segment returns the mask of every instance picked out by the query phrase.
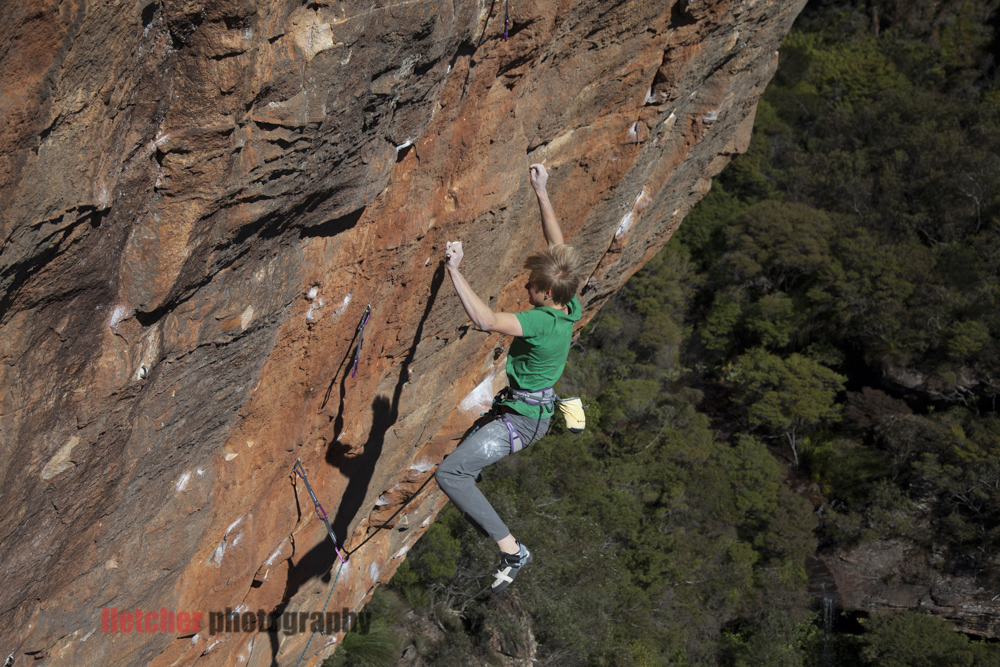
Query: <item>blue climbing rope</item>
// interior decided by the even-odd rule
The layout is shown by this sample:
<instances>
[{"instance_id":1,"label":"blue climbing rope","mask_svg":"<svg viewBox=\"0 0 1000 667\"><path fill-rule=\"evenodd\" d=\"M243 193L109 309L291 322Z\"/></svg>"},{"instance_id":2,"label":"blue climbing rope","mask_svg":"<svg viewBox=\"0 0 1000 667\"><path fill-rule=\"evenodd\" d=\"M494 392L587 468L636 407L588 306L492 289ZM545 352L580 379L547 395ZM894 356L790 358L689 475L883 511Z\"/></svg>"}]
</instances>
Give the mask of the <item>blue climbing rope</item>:
<instances>
[{"instance_id":1,"label":"blue climbing rope","mask_svg":"<svg viewBox=\"0 0 1000 667\"><path fill-rule=\"evenodd\" d=\"M341 571L346 561L342 560L330 589L330 593L324 606L321 612L321 618L325 617L325 611L332 597L333 592ZM296 665L298 667L302 661L315 635L318 631L318 626L317 629L313 631Z\"/></svg>"}]
</instances>

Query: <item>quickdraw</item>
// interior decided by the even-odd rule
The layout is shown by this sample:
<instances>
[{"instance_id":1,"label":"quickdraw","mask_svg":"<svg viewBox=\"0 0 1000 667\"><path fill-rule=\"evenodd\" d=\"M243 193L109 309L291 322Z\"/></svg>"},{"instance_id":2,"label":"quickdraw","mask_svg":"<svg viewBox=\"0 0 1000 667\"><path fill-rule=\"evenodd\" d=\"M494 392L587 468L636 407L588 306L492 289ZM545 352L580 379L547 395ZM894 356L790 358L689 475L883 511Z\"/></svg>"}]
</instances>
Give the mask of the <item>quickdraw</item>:
<instances>
[{"instance_id":1,"label":"quickdraw","mask_svg":"<svg viewBox=\"0 0 1000 667\"><path fill-rule=\"evenodd\" d=\"M505 0L505 17L504 40L505 42L508 41L508 31L510 22L509 15L509 0Z\"/></svg>"},{"instance_id":2,"label":"quickdraw","mask_svg":"<svg viewBox=\"0 0 1000 667\"><path fill-rule=\"evenodd\" d=\"M371 303L369 302L364 312L363 317L358 330L358 344L354 358L351 375L352 379L356 373L362 347L365 326L369 318L371 310Z\"/></svg>"},{"instance_id":3,"label":"quickdraw","mask_svg":"<svg viewBox=\"0 0 1000 667\"><path fill-rule=\"evenodd\" d=\"M317 515L324 524L333 543L336 552L342 563L347 563L347 558L342 554L337 540L326 513L316 496L307 478L306 472L299 459L297 459L294 469L296 474L304 481L307 490L313 502Z\"/></svg>"}]
</instances>

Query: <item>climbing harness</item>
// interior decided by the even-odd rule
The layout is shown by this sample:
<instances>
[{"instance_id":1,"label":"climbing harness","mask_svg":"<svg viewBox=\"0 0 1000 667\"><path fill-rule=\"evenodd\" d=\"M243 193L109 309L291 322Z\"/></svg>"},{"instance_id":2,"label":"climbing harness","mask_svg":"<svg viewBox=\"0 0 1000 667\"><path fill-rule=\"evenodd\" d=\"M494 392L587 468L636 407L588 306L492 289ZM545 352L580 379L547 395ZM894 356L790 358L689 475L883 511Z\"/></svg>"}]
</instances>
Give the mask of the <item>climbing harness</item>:
<instances>
[{"instance_id":1,"label":"climbing harness","mask_svg":"<svg viewBox=\"0 0 1000 667\"><path fill-rule=\"evenodd\" d=\"M364 313L358 329L358 344L354 358L352 370L351 374L352 378L355 376L362 347L365 326L369 318L371 310L371 303L369 302Z\"/></svg>"},{"instance_id":2,"label":"climbing harness","mask_svg":"<svg viewBox=\"0 0 1000 667\"><path fill-rule=\"evenodd\" d=\"M326 513L316 496L307 478L306 472L299 459L297 459L294 469L296 474L301 477L311 498L314 503L314 507L318 516L325 526L333 543L336 552L342 563L346 563L347 559L342 553L337 540Z\"/></svg>"},{"instance_id":3,"label":"climbing harness","mask_svg":"<svg viewBox=\"0 0 1000 667\"><path fill-rule=\"evenodd\" d=\"M514 454L524 449L526 441L506 415L500 412L502 401L509 400L517 401L536 406L556 405L556 409L564 416L568 430L574 433L581 433L585 427L585 414L581 399L577 397L563 399L557 395L552 387L534 391L522 390L507 386L494 397L492 408L488 414L499 415L508 430L510 445L510 453Z\"/></svg>"},{"instance_id":4,"label":"climbing harness","mask_svg":"<svg viewBox=\"0 0 1000 667\"><path fill-rule=\"evenodd\" d=\"M505 18L504 39L505 43L508 39L508 31L510 22L509 15L509 0L505 0Z\"/></svg>"},{"instance_id":5,"label":"climbing harness","mask_svg":"<svg viewBox=\"0 0 1000 667\"><path fill-rule=\"evenodd\" d=\"M532 392L513 388L508 386L499 392L494 403L498 405L504 400L513 400L536 406L544 406L553 404L557 399L555 392L551 387ZM501 418L508 430L510 445L510 453L514 454L525 448L527 442L510 420L506 414L501 414Z\"/></svg>"},{"instance_id":6,"label":"climbing harness","mask_svg":"<svg viewBox=\"0 0 1000 667\"><path fill-rule=\"evenodd\" d=\"M551 405L559 400L552 387L547 388L533 392L524 390L515 389L510 386L501 391L504 399L519 401L536 406L544 406Z\"/></svg>"},{"instance_id":7,"label":"climbing harness","mask_svg":"<svg viewBox=\"0 0 1000 667\"><path fill-rule=\"evenodd\" d=\"M510 442L510 453L513 454L521 451L524 447L524 439L513 425L507 416L502 414L501 418L508 430Z\"/></svg>"}]
</instances>

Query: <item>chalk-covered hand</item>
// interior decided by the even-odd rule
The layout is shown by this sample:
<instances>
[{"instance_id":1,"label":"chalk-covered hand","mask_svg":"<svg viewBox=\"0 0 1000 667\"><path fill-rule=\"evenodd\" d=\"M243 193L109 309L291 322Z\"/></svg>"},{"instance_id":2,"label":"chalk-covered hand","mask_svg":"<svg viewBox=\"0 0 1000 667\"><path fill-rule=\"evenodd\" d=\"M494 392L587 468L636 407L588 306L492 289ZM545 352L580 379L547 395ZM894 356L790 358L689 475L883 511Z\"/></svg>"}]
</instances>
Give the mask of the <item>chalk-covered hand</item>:
<instances>
[{"instance_id":1,"label":"chalk-covered hand","mask_svg":"<svg viewBox=\"0 0 1000 667\"><path fill-rule=\"evenodd\" d=\"M461 242L448 242L446 245L446 264L449 268L453 268L457 269L463 257L463 248Z\"/></svg>"},{"instance_id":2,"label":"chalk-covered hand","mask_svg":"<svg viewBox=\"0 0 1000 667\"><path fill-rule=\"evenodd\" d=\"M548 174L545 168L541 163L531 164L529 168L531 185L536 192L540 190L544 191L546 187L548 176Z\"/></svg>"}]
</instances>

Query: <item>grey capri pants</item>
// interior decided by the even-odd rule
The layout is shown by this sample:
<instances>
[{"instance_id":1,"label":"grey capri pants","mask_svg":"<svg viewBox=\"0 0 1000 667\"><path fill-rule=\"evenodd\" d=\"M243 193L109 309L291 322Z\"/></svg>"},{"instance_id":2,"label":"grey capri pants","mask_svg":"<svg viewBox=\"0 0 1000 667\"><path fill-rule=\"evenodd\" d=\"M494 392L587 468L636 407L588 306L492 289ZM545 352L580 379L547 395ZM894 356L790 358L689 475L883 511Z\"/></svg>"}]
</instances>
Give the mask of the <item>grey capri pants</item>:
<instances>
[{"instance_id":1,"label":"grey capri pants","mask_svg":"<svg viewBox=\"0 0 1000 667\"><path fill-rule=\"evenodd\" d=\"M550 418L539 420L509 411L494 418L466 438L438 467L435 476L439 486L469 521L484 531L496 542L508 536L510 531L476 485L476 480L483 468L498 461L511 453L511 440L509 430L503 420L504 415L523 438L525 448L537 441L548 431Z\"/></svg>"}]
</instances>

